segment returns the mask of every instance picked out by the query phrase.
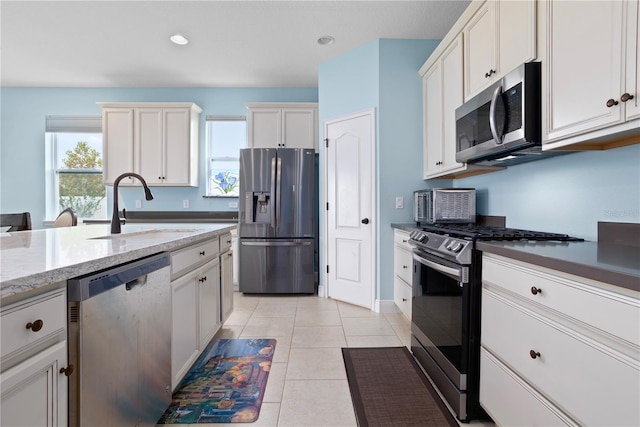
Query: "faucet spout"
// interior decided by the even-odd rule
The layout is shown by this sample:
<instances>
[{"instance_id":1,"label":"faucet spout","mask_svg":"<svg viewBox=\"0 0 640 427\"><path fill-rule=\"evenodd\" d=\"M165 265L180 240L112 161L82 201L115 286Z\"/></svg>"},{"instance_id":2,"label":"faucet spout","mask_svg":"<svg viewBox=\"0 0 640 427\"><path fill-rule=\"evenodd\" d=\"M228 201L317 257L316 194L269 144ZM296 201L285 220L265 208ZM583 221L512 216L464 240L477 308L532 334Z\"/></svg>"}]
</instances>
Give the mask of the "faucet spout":
<instances>
[{"instance_id":1,"label":"faucet spout","mask_svg":"<svg viewBox=\"0 0 640 427\"><path fill-rule=\"evenodd\" d=\"M144 188L145 196L146 200L153 200L153 196L146 182L142 176L138 174L130 172L122 174L115 179L113 189L113 196L114 200L111 224L111 234L121 234L121 226L119 214L118 201L118 186L120 182L123 178L130 177L134 177L138 179L142 184Z\"/></svg>"}]
</instances>

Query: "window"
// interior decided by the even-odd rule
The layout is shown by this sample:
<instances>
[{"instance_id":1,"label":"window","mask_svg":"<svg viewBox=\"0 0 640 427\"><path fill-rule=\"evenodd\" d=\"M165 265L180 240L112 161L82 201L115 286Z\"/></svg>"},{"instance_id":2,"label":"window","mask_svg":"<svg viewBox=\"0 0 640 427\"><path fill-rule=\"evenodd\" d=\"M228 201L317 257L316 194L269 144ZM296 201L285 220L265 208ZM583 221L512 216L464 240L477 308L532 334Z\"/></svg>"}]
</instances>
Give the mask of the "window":
<instances>
[{"instance_id":1,"label":"window","mask_svg":"<svg viewBox=\"0 0 640 427\"><path fill-rule=\"evenodd\" d=\"M207 196L220 197L239 197L239 150L246 147L247 136L246 131L246 116L230 117L206 116L206 125L207 144L209 156L207 187Z\"/></svg>"},{"instance_id":2,"label":"window","mask_svg":"<svg viewBox=\"0 0 640 427\"><path fill-rule=\"evenodd\" d=\"M48 116L46 120L46 156L49 166L47 170L47 218L54 219L62 209L70 207L75 210L79 218L87 219L98 218L102 219L107 218L107 210L106 189L103 183L102 166L102 134L100 117L82 117Z\"/></svg>"}]
</instances>

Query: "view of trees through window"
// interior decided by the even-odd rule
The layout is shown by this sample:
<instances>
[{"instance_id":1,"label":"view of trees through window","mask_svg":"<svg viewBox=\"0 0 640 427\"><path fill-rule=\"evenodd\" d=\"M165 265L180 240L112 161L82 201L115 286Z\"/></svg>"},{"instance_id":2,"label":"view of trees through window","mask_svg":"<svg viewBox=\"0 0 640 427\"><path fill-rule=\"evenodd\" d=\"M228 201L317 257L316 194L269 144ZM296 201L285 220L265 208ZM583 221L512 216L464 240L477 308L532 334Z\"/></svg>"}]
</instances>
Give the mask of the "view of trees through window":
<instances>
[{"instance_id":1,"label":"view of trees through window","mask_svg":"<svg viewBox=\"0 0 640 427\"><path fill-rule=\"evenodd\" d=\"M60 210L70 207L74 209L80 218L92 218L102 206L102 202L106 196L106 190L102 180L102 161L101 154L97 149L93 148L85 141L78 141L75 147L71 150L67 150L62 160L62 167L59 171L59 196L58 201Z\"/></svg>"}]
</instances>

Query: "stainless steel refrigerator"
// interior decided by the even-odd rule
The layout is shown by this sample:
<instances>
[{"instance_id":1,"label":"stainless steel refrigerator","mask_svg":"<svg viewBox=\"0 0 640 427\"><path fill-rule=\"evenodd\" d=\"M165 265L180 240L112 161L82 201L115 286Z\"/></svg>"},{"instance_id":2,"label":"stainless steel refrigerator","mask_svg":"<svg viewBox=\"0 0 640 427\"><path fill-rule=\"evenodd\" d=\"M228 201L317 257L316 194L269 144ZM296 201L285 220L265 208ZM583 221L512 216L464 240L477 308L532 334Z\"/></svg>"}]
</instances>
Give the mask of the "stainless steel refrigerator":
<instances>
[{"instance_id":1,"label":"stainless steel refrigerator","mask_svg":"<svg viewBox=\"0 0 640 427\"><path fill-rule=\"evenodd\" d=\"M240 149L239 240L239 290L244 293L315 293L314 269L316 218L315 151L310 149L265 148L263 149Z\"/></svg>"}]
</instances>

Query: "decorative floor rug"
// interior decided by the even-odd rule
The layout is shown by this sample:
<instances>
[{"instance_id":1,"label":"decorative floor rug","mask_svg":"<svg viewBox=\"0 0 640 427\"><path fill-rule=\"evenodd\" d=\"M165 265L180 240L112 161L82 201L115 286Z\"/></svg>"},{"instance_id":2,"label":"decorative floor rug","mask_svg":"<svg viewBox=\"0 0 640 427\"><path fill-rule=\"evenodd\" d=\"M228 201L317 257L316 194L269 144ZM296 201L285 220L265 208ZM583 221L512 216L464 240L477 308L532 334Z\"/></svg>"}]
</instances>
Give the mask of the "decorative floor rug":
<instances>
[{"instance_id":1,"label":"decorative floor rug","mask_svg":"<svg viewBox=\"0 0 640 427\"><path fill-rule=\"evenodd\" d=\"M258 417L267 382L276 343L276 339L222 339L212 341L194 364L173 394L172 402L157 424L227 423L254 422Z\"/></svg>"},{"instance_id":2,"label":"decorative floor rug","mask_svg":"<svg viewBox=\"0 0 640 427\"><path fill-rule=\"evenodd\" d=\"M458 424L429 382L406 347L388 347L384 348L342 348L349 386L359 427L423 426L445 426L458 427Z\"/></svg>"}]
</instances>

